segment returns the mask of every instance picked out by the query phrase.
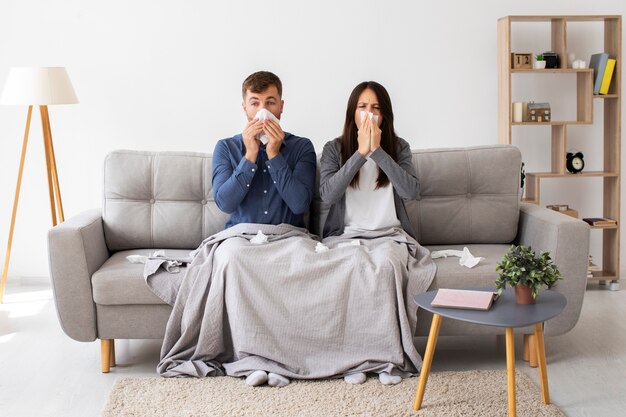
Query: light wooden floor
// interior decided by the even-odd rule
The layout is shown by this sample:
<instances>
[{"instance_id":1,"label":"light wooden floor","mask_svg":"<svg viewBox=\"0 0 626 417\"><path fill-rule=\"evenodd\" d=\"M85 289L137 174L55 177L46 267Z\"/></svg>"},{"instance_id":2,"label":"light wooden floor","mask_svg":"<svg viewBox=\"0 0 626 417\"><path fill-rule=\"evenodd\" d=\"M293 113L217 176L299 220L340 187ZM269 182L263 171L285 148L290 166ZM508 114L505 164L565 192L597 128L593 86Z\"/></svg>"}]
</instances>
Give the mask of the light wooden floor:
<instances>
[{"instance_id":1,"label":"light wooden floor","mask_svg":"<svg viewBox=\"0 0 626 417\"><path fill-rule=\"evenodd\" d=\"M99 343L84 343L73 341L63 333L59 325L51 298L51 291L45 280L14 280L7 285L6 303L0 306L0 416L20 417L25 416L98 416L104 406L112 384L119 376L154 376L160 348L160 340L120 340L116 345L118 366L109 374L99 373ZM586 296L581 319L576 327L567 335L545 338L551 399L569 416L626 416L626 313L626 291L610 292L590 283ZM480 338L452 338L440 337L435 355L432 372L451 370L505 368L505 349L499 348L494 337ZM539 388L538 370L529 368L521 359L521 338L517 339L516 349L518 360L516 366L531 376ZM424 351L426 340L421 338L418 344L420 352Z\"/></svg>"}]
</instances>

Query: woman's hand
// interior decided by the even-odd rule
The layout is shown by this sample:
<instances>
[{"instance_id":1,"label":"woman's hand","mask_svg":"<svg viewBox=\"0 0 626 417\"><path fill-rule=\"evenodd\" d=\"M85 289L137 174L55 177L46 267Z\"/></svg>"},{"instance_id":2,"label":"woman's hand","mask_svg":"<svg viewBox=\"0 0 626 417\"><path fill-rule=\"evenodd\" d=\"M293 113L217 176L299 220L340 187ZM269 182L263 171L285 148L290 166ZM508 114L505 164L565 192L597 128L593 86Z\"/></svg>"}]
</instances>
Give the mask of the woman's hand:
<instances>
[{"instance_id":1,"label":"woman's hand","mask_svg":"<svg viewBox=\"0 0 626 417\"><path fill-rule=\"evenodd\" d=\"M371 145L371 121L365 116L361 122L361 125L358 131L358 135L357 139L358 143L358 152L365 158L370 151Z\"/></svg>"},{"instance_id":2,"label":"woman's hand","mask_svg":"<svg viewBox=\"0 0 626 417\"><path fill-rule=\"evenodd\" d=\"M371 125L371 140L370 151L373 152L380 147L381 140L381 136L382 132L377 123L372 119L370 119L369 122Z\"/></svg>"}]
</instances>

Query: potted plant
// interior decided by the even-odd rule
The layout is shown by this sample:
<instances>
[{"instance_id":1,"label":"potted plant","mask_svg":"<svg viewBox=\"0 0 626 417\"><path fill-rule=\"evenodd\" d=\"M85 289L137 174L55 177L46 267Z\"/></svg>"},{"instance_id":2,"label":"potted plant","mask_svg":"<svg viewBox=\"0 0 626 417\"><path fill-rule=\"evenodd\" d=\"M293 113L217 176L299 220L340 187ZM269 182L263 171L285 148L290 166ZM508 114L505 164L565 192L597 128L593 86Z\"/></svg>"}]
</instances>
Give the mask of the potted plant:
<instances>
[{"instance_id":1,"label":"potted plant","mask_svg":"<svg viewBox=\"0 0 626 417\"><path fill-rule=\"evenodd\" d=\"M544 59L543 54L537 54L535 57L534 68L537 69L545 69L546 63L546 62Z\"/></svg>"},{"instance_id":2,"label":"potted plant","mask_svg":"<svg viewBox=\"0 0 626 417\"><path fill-rule=\"evenodd\" d=\"M553 263L548 252L544 252L539 255L535 254L531 247L513 245L498 264L495 270L499 272L499 276L495 282L498 293L501 294L507 284L515 288L517 304L534 304L539 292L540 288L544 285L551 289L561 277L560 273L557 268Z\"/></svg>"}]
</instances>

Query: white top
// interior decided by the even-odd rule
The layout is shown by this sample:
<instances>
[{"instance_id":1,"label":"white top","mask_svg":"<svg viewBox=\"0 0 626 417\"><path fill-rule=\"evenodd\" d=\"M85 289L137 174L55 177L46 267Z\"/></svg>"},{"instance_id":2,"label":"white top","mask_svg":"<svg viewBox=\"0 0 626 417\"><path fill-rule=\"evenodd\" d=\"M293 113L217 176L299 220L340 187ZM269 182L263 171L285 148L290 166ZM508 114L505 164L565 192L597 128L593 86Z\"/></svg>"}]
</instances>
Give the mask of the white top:
<instances>
[{"instance_id":1,"label":"white top","mask_svg":"<svg viewBox=\"0 0 626 417\"><path fill-rule=\"evenodd\" d=\"M368 154L366 163L360 168L358 188L350 186L346 189L346 200L344 220L344 232L379 230L400 226L395 207L394 200L393 187L391 183L384 187L376 189L376 182L378 175L378 168L375 162L370 159Z\"/></svg>"}]
</instances>

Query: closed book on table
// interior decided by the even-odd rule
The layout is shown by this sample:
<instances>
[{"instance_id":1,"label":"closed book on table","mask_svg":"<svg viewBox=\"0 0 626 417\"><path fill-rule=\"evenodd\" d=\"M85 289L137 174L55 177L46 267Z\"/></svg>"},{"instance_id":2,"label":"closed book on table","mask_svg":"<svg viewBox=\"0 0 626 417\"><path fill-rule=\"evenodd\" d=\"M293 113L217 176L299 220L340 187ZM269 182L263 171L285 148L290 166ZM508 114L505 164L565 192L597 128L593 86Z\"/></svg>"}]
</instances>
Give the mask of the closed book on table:
<instances>
[{"instance_id":1,"label":"closed book on table","mask_svg":"<svg viewBox=\"0 0 626 417\"><path fill-rule=\"evenodd\" d=\"M616 59L608 59L604 73L603 78L600 89L600 94L608 94L608 92L616 63Z\"/></svg>"},{"instance_id":2,"label":"closed book on table","mask_svg":"<svg viewBox=\"0 0 626 417\"><path fill-rule=\"evenodd\" d=\"M456 308L463 309L484 310L488 310L497 296L496 293L489 291L469 290L451 289L439 289L430 305L433 307Z\"/></svg>"},{"instance_id":3,"label":"closed book on table","mask_svg":"<svg viewBox=\"0 0 626 417\"><path fill-rule=\"evenodd\" d=\"M598 53L591 56L590 62L590 66L594 71L594 87L593 94L599 94L606 66L608 59L608 53Z\"/></svg>"}]
</instances>

